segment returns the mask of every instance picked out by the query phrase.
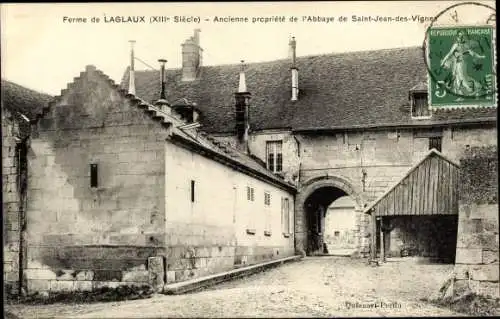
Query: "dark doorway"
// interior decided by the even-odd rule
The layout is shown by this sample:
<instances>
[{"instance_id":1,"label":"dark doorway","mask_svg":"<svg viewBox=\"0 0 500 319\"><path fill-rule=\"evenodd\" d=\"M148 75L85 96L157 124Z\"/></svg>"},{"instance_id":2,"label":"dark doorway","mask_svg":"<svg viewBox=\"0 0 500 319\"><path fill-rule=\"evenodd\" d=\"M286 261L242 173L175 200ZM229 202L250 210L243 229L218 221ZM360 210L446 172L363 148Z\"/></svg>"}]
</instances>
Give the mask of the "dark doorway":
<instances>
[{"instance_id":1,"label":"dark doorway","mask_svg":"<svg viewBox=\"0 0 500 319\"><path fill-rule=\"evenodd\" d=\"M313 192L306 200L304 204L304 208L306 213L307 231L307 238L306 255L321 255L328 251L328 247L326 247L323 239L324 225L324 219L328 210L328 206L338 198L349 195L339 188L327 186L329 187L323 187Z\"/></svg>"},{"instance_id":2,"label":"dark doorway","mask_svg":"<svg viewBox=\"0 0 500 319\"><path fill-rule=\"evenodd\" d=\"M377 248L377 253L380 254L381 250L381 243L380 239L381 227L384 235L384 254L388 257L408 257L412 256L427 257L433 261L441 263L454 263L456 250L458 222L458 215L420 215L418 216L385 216L380 218L377 223L377 232L376 236Z\"/></svg>"}]
</instances>

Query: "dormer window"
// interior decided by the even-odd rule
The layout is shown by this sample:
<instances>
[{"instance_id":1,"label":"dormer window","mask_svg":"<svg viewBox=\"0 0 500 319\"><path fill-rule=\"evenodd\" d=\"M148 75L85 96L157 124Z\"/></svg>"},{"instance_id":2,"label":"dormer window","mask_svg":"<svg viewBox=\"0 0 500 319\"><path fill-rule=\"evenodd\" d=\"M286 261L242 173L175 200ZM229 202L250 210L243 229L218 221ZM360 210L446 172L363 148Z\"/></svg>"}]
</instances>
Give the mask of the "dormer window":
<instances>
[{"instance_id":1,"label":"dormer window","mask_svg":"<svg viewBox=\"0 0 500 319\"><path fill-rule=\"evenodd\" d=\"M412 117L430 117L430 111L428 102L427 93L414 93L413 92L411 101L412 111Z\"/></svg>"},{"instance_id":2,"label":"dormer window","mask_svg":"<svg viewBox=\"0 0 500 319\"><path fill-rule=\"evenodd\" d=\"M428 118L432 115L429 107L427 89L427 85L424 81L411 88L409 94L411 110L411 118Z\"/></svg>"}]
</instances>

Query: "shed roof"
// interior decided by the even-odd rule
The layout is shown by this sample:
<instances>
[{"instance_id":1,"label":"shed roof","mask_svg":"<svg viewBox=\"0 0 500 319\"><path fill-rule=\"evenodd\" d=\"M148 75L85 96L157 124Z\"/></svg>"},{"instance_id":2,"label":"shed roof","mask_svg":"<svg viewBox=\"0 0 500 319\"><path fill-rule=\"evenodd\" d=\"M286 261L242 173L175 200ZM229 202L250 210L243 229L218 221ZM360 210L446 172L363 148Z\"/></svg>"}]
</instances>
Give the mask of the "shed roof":
<instances>
[{"instance_id":1,"label":"shed roof","mask_svg":"<svg viewBox=\"0 0 500 319\"><path fill-rule=\"evenodd\" d=\"M404 176L365 209L365 213L371 213L375 212L375 215L416 215L439 214L453 214L455 210L458 198L457 186L458 184L458 174L459 164L444 155L435 149L431 149L423 158L410 168ZM446 165L442 165L443 161Z\"/></svg>"}]
</instances>

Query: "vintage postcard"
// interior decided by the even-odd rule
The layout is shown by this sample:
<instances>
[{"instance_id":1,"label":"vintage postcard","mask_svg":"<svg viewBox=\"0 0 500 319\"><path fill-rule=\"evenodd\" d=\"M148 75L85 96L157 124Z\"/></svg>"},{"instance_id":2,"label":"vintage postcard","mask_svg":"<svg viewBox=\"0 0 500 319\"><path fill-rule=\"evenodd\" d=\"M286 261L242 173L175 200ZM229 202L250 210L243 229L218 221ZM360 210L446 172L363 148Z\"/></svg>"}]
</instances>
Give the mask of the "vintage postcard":
<instances>
[{"instance_id":1,"label":"vintage postcard","mask_svg":"<svg viewBox=\"0 0 500 319\"><path fill-rule=\"evenodd\" d=\"M9 318L344 317L500 316L497 121L496 5L494 1L373 1L267 2L87 3L1 3L2 202L4 318Z\"/></svg>"}]
</instances>

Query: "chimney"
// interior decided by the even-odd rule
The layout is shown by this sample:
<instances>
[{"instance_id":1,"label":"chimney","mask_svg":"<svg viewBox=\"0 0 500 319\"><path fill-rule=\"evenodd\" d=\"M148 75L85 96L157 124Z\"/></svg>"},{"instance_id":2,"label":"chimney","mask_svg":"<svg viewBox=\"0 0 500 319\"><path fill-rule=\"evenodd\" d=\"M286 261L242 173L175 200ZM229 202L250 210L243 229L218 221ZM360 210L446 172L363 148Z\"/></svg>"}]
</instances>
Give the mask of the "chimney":
<instances>
[{"instance_id":1,"label":"chimney","mask_svg":"<svg viewBox=\"0 0 500 319\"><path fill-rule=\"evenodd\" d=\"M250 126L249 122L249 102L251 94L248 91L246 86L245 69L244 61L242 59L241 63L241 67L239 79L238 92L235 93L235 122L236 122L235 126L236 132L238 139L237 148L243 152L248 153L248 138Z\"/></svg>"},{"instance_id":2,"label":"chimney","mask_svg":"<svg viewBox=\"0 0 500 319\"><path fill-rule=\"evenodd\" d=\"M166 98L165 85L166 87L165 78L165 65L167 61L168 60L162 59L157 60L160 64L160 83L161 87L160 94L160 99L155 102L155 106L159 107L163 112L169 113L170 110L168 100L167 102Z\"/></svg>"},{"instance_id":3,"label":"chimney","mask_svg":"<svg viewBox=\"0 0 500 319\"><path fill-rule=\"evenodd\" d=\"M298 87L298 69L296 63L296 42L295 37L292 37L289 43L291 56L291 64L292 86L292 95L291 100L293 101L297 101L298 99L299 88Z\"/></svg>"},{"instance_id":4,"label":"chimney","mask_svg":"<svg viewBox=\"0 0 500 319\"><path fill-rule=\"evenodd\" d=\"M136 41L134 40L130 40L131 49L130 58L130 63L129 80L129 84L128 93L135 95L135 69L134 64L135 60L134 51L134 45Z\"/></svg>"},{"instance_id":5,"label":"chimney","mask_svg":"<svg viewBox=\"0 0 500 319\"><path fill-rule=\"evenodd\" d=\"M200 39L199 34L201 30L199 29L194 29L194 36L186 40L182 45L182 81L192 81L196 79L199 73L199 70L202 64L202 50L200 46Z\"/></svg>"},{"instance_id":6,"label":"chimney","mask_svg":"<svg viewBox=\"0 0 500 319\"><path fill-rule=\"evenodd\" d=\"M244 60L241 60L241 67L239 76L239 80L238 93L242 93L247 92L246 80L244 66Z\"/></svg>"}]
</instances>

